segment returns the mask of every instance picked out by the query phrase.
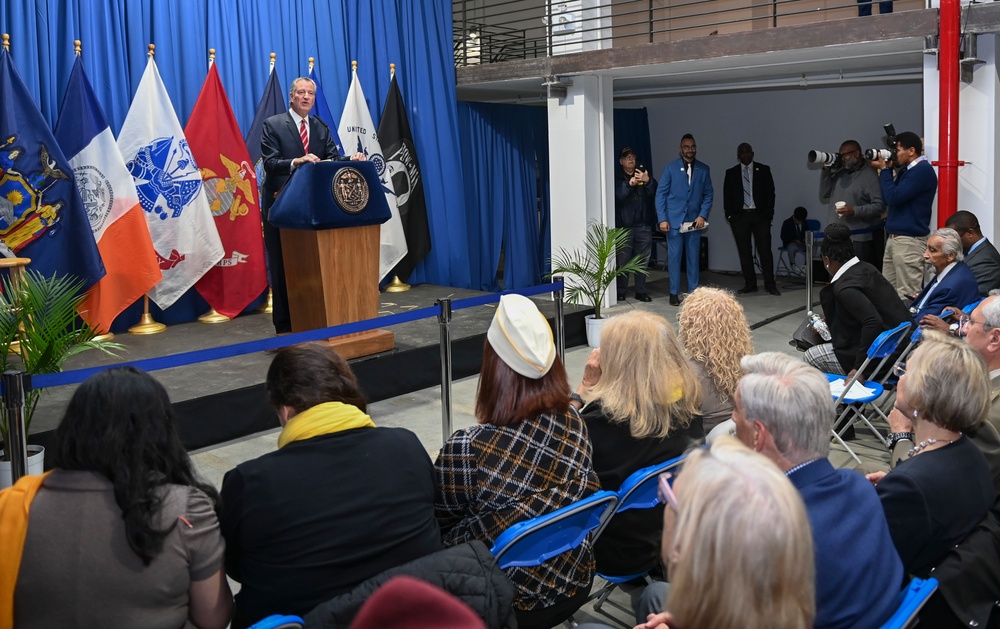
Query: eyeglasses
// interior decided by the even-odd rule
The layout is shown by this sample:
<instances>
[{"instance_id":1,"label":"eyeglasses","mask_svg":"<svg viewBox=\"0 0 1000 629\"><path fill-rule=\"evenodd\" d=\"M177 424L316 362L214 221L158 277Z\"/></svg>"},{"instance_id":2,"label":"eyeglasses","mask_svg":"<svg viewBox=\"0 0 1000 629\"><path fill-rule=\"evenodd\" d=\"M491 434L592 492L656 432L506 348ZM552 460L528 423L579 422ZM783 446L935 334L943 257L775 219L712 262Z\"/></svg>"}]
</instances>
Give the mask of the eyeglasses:
<instances>
[{"instance_id":1,"label":"eyeglasses","mask_svg":"<svg viewBox=\"0 0 1000 629\"><path fill-rule=\"evenodd\" d=\"M898 377L902 377L906 372L906 362L901 362L893 365L892 370L893 374Z\"/></svg>"},{"instance_id":2,"label":"eyeglasses","mask_svg":"<svg viewBox=\"0 0 1000 629\"><path fill-rule=\"evenodd\" d=\"M959 320L959 329L962 330L971 325L977 323L985 325L985 321L977 321L971 318L971 316L967 314L963 314Z\"/></svg>"},{"instance_id":3,"label":"eyeglasses","mask_svg":"<svg viewBox=\"0 0 1000 629\"><path fill-rule=\"evenodd\" d=\"M670 481L675 476L670 472L666 472L659 475L658 480L658 497L660 502L673 509L675 513L679 513L678 505L676 496L673 491Z\"/></svg>"}]
</instances>

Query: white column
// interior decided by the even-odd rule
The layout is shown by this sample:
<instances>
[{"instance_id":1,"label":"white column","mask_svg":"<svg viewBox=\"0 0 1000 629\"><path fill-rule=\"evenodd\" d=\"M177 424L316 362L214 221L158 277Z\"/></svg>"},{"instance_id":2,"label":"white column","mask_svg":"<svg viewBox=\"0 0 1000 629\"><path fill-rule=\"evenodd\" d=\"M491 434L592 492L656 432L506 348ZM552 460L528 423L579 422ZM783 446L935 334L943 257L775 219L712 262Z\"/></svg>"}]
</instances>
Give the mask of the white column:
<instances>
[{"instance_id":1,"label":"white column","mask_svg":"<svg viewBox=\"0 0 1000 629\"><path fill-rule=\"evenodd\" d=\"M572 83L565 98L549 98L547 102L550 174L551 212L551 247L554 255L559 249L574 250L584 243L588 221L595 221L614 226L613 178L616 161L613 141L613 99L611 78L593 75L572 76ZM611 301L615 299L615 290L608 290Z\"/></svg>"},{"instance_id":2,"label":"white column","mask_svg":"<svg viewBox=\"0 0 1000 629\"><path fill-rule=\"evenodd\" d=\"M995 209L1000 206L1000 190L996 178L997 169L1000 164L1000 144L997 140L997 131L1000 126L1000 80L997 73L997 35L978 35L978 58L986 63L977 65L971 84L961 83L959 97L959 142L958 159L967 163L959 169L958 188L958 209L970 211L977 216L984 234L993 242L1000 240L1000 226ZM924 63L924 127L925 151L929 160L935 161L940 158L938 133L940 128L939 75L936 56L926 55ZM932 223L932 230L937 225L936 213Z\"/></svg>"}]
</instances>

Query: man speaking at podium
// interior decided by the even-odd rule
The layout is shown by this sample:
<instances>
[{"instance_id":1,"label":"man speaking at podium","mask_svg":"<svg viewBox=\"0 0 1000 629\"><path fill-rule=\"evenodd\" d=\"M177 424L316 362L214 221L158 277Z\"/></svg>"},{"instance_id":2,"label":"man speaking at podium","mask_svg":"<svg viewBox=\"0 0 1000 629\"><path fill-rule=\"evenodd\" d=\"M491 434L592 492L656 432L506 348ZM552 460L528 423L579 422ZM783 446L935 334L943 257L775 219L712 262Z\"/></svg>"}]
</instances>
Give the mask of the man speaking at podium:
<instances>
[{"instance_id":1,"label":"man speaking at podium","mask_svg":"<svg viewBox=\"0 0 1000 629\"><path fill-rule=\"evenodd\" d=\"M262 202L264 213L263 230L270 272L272 295L272 319L276 334L291 333L291 325L279 230L268 221L269 213L276 197L295 169L303 164L329 160L347 160L340 153L328 126L318 118L309 114L315 103L316 85L310 78L300 77L293 81L289 92L290 108L287 112L270 117L264 122L261 141L263 162L266 175ZM365 160L364 153L355 153L350 160Z\"/></svg>"}]
</instances>

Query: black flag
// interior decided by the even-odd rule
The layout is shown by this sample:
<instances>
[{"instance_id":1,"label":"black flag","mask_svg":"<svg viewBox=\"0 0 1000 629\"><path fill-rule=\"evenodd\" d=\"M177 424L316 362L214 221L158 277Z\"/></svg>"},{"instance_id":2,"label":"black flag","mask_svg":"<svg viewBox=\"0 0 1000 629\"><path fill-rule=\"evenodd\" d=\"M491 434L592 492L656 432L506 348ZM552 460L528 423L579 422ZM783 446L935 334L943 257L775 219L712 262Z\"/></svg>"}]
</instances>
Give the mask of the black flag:
<instances>
[{"instance_id":1,"label":"black flag","mask_svg":"<svg viewBox=\"0 0 1000 629\"><path fill-rule=\"evenodd\" d=\"M427 212L418 160L404 106L394 73L377 132L396 195L408 251L405 257L398 263L393 272L401 281L406 281L413 270L431 249Z\"/></svg>"}]
</instances>

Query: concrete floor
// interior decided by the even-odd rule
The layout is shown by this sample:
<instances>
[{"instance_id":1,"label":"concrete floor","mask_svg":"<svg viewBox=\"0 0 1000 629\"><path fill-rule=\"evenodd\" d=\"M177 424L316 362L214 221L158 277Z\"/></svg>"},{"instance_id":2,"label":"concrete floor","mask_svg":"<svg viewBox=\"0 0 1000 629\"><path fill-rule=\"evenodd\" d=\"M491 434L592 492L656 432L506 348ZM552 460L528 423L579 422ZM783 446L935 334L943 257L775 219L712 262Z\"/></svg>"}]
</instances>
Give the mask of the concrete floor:
<instances>
[{"instance_id":1,"label":"concrete floor","mask_svg":"<svg viewBox=\"0 0 1000 629\"><path fill-rule=\"evenodd\" d=\"M806 297L803 284L778 282L784 293L777 298L762 292L740 299L753 329L755 351L778 351L800 356L787 342L804 316ZM416 433L432 458L436 457L444 438L440 389L434 387L368 405L369 413L378 425L406 427ZM276 449L277 429L236 441L194 452L193 457L198 469L205 478L219 486L226 471L241 462ZM666 293L667 281L661 271L654 271L650 277L649 292L654 300L648 304L630 299L608 310L611 315L633 308L656 312L676 323L677 308L669 306ZM473 377L454 382L452 393L452 427L456 429L475 424L473 409L477 378ZM859 440L850 443L867 464L887 466L888 456L872 437L859 430ZM606 615L597 612L588 604L575 617L578 622L615 620L620 626L633 627L634 619L629 615L605 606ZM585 346L567 349L565 362L571 385L575 386L580 380L590 349ZM703 276L703 282L735 290L742 285L742 278L735 275L713 273ZM837 467L854 467L854 461L838 446L834 445L830 458ZM630 591L616 591L611 600L632 608L631 598L639 593L634 589ZM818 286L813 298L818 301Z\"/></svg>"}]
</instances>

